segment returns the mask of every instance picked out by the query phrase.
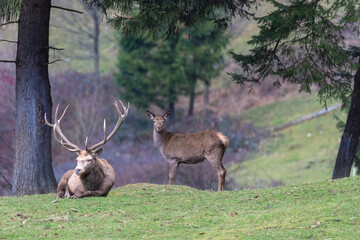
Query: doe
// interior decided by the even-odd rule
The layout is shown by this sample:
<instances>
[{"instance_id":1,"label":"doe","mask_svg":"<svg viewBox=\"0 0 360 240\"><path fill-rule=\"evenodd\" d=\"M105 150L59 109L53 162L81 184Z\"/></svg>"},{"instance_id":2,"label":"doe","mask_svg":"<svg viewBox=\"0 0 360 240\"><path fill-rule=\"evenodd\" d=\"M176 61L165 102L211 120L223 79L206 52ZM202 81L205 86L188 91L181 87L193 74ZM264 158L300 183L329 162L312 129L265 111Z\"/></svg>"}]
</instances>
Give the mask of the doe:
<instances>
[{"instance_id":1,"label":"doe","mask_svg":"<svg viewBox=\"0 0 360 240\"><path fill-rule=\"evenodd\" d=\"M165 125L165 121L171 113L171 111L166 112L163 116L156 115L149 111L147 111L148 117L154 121L153 138L155 147L158 148L164 159L168 161L170 168L168 176L168 184L170 185L174 184L177 171L179 164L196 164L202 162L207 159L216 171L218 176L218 191L223 191L224 189L226 171L222 163L222 159L225 151L229 143L227 137L220 132L209 130L201 132L191 133L183 133L167 132Z\"/></svg>"}]
</instances>

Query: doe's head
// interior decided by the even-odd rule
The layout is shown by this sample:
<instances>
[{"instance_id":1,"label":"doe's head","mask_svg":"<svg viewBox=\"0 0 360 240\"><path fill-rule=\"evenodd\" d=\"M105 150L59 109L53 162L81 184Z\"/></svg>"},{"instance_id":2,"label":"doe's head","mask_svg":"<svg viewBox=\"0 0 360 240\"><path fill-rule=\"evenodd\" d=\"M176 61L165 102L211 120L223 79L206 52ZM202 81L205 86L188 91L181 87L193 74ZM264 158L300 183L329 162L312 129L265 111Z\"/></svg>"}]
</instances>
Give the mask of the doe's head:
<instances>
[{"instance_id":1,"label":"doe's head","mask_svg":"<svg viewBox=\"0 0 360 240\"><path fill-rule=\"evenodd\" d=\"M154 121L154 130L158 132L160 132L164 130L165 128L165 120L170 116L171 112L170 110L165 113L165 114L161 116L162 115L156 115L153 113L147 110L147 115L150 119Z\"/></svg>"}]
</instances>

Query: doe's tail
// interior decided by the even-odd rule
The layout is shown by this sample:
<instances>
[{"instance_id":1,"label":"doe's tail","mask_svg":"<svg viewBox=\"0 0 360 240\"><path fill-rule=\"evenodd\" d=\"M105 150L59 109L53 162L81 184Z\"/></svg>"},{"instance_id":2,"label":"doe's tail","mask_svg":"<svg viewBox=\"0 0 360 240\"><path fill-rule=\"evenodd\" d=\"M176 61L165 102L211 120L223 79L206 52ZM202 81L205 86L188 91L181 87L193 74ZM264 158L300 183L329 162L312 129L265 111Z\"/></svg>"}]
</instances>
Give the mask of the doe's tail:
<instances>
[{"instance_id":1,"label":"doe's tail","mask_svg":"<svg viewBox=\"0 0 360 240\"><path fill-rule=\"evenodd\" d=\"M220 140L223 144L226 150L226 148L227 148L229 144L229 140L228 139L225 135L220 132L218 132L217 135L218 136Z\"/></svg>"}]
</instances>

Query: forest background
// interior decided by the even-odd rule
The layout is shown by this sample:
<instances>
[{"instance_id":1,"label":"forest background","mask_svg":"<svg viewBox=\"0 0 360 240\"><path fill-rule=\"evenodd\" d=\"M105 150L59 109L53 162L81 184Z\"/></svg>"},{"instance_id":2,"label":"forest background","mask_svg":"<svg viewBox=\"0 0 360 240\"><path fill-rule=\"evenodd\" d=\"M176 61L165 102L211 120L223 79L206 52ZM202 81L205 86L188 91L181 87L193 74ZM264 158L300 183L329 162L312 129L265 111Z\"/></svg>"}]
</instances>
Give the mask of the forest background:
<instances>
[{"instance_id":1,"label":"forest background","mask_svg":"<svg viewBox=\"0 0 360 240\"><path fill-rule=\"evenodd\" d=\"M105 19L99 12L89 9L80 1L75 0L60 4L68 8L82 10L84 14L73 13L54 9L51 14L50 43L58 49L53 49L50 57L54 63L49 66L52 96L54 105L60 104L62 109L69 103L70 108L63 124L67 136L75 143L82 144L87 136L94 142L101 138L101 127L103 118L108 119L108 124L115 122L116 115L111 104L115 97L131 103L130 114L115 138L104 147L103 157L113 165L117 178L115 187L139 182L160 183L167 183L167 164L153 146L152 137L152 122L146 118L145 109L148 108L157 113L161 113L168 109L172 109L174 118L168 127L169 131L191 132L209 129L217 129L229 137L230 145L224 157L225 166L229 171L227 177L227 189L237 189L274 186L325 179L330 179L341 134L336 128L337 119L344 119L344 114L338 111L335 119L333 115L327 116L312 125L278 131L271 131L274 127L324 108L317 101L316 96L310 96L298 93L298 86L286 83L280 88L273 87L272 80L253 88L250 95L248 85L242 86L235 84L227 73L239 71L239 66L233 62L229 51L246 52L249 47L246 42L259 30L253 20L235 19L218 48L211 45L210 49L217 49L216 55L213 51L203 59L185 58L164 70L167 61L172 58L179 60L181 55L206 49L205 39L190 47L186 45L206 26L200 26L195 32L185 31L180 39L158 40L152 42L147 38L134 48L144 47L145 54L150 47L154 51L160 47L161 51L152 59L154 65L146 66L144 70L163 74L154 75L151 84L142 88L143 92L137 95L131 95L130 89L134 87L125 85L130 66L142 65L142 63L128 61L137 59L132 54L139 54L144 62L147 55L141 53L132 53L130 45L139 42L123 38L120 31L116 31L107 25ZM13 170L15 119L15 65L1 63L1 80L0 172L1 195L10 195ZM194 166L180 166L176 184L184 184L201 189L216 189L216 174L207 162ZM55 176L58 181L63 173L75 166L75 156L54 143L52 153ZM8 42L0 42L0 53L3 59L15 59L16 47ZM16 39L16 25L9 24L0 27L1 39ZM219 57L210 62L212 71L205 69L196 73L197 77L191 78L187 71L194 73L195 63L205 67L205 60L215 55ZM261 16L270 11L266 5L258 8L256 15ZM170 91L165 87L174 83L177 91L175 95L167 95ZM175 71L180 67L189 66L182 74ZM316 141L318 148L308 148L313 145L310 139ZM173 44L167 52L165 46L169 42ZM175 84L181 81L187 84L181 86ZM137 76L139 81L143 82L142 76ZM310 154L304 157L305 152Z\"/></svg>"}]
</instances>

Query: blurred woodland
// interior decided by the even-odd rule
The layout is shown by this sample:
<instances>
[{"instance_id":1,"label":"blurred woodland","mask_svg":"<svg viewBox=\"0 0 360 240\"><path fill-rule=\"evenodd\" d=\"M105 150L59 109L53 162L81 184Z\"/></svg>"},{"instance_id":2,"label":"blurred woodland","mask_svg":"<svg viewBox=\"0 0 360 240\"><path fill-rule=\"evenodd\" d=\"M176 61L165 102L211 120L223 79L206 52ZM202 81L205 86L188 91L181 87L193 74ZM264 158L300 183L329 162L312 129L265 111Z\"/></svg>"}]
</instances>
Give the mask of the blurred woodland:
<instances>
[{"instance_id":1,"label":"blurred woodland","mask_svg":"<svg viewBox=\"0 0 360 240\"><path fill-rule=\"evenodd\" d=\"M243 113L252 109L299 95L299 88L306 92L321 92L323 82L308 85L305 90L300 83L295 81L283 81L284 77L273 74L265 77L270 80L257 84L229 74L234 72L245 74L245 68L231 52L253 53L247 41L251 40L251 36L259 33L258 22L252 19L236 17L225 33L214 34L215 25L208 22L200 22L192 27L181 26L176 35L167 36L148 33L125 36L123 29L115 29L107 23L106 15L95 7L91 7L80 0L59 1L53 0L51 4L83 12L82 14L55 8L51 10L50 29L49 72L53 110L59 104L61 112L68 104L70 106L62 122L62 128L68 138L79 146L83 146L88 135L90 144L100 141L102 137L102 124L105 117L110 129L115 123L117 115L112 103L117 98L130 103L129 115L113 139L105 145L101 157L107 159L114 168L116 175L115 187L133 183L144 182L162 184L167 184L168 164L154 146L152 137L153 123L146 116L146 108L160 114L170 109L174 113L167 127L168 131L181 132L191 132L213 129L220 131L228 137L230 144L223 158L225 168L230 168L254 157L261 147L263 140L274 137L269 128L257 125L243 118ZM16 84L15 64L0 62L0 195L11 195L15 154L15 88ZM176 180L176 184L188 185L200 189L215 190L217 185L216 173L207 161L196 165L181 165ZM75 167L76 154L67 152L52 139L52 164L57 182L65 172ZM10 42L0 41L0 59L16 59L16 44ZM17 24L8 24L0 27L0 40L17 41ZM241 185L241 179L229 173L226 180L226 189L233 190L250 186ZM264 3L254 11L256 16L264 16L277 7ZM348 92L336 99L344 102L352 96ZM274 186L285 184L280 180L275 180L269 185ZM359 44L359 37L351 37L352 44ZM234 84L234 78L243 84ZM325 94L335 94L326 89Z\"/></svg>"}]
</instances>

